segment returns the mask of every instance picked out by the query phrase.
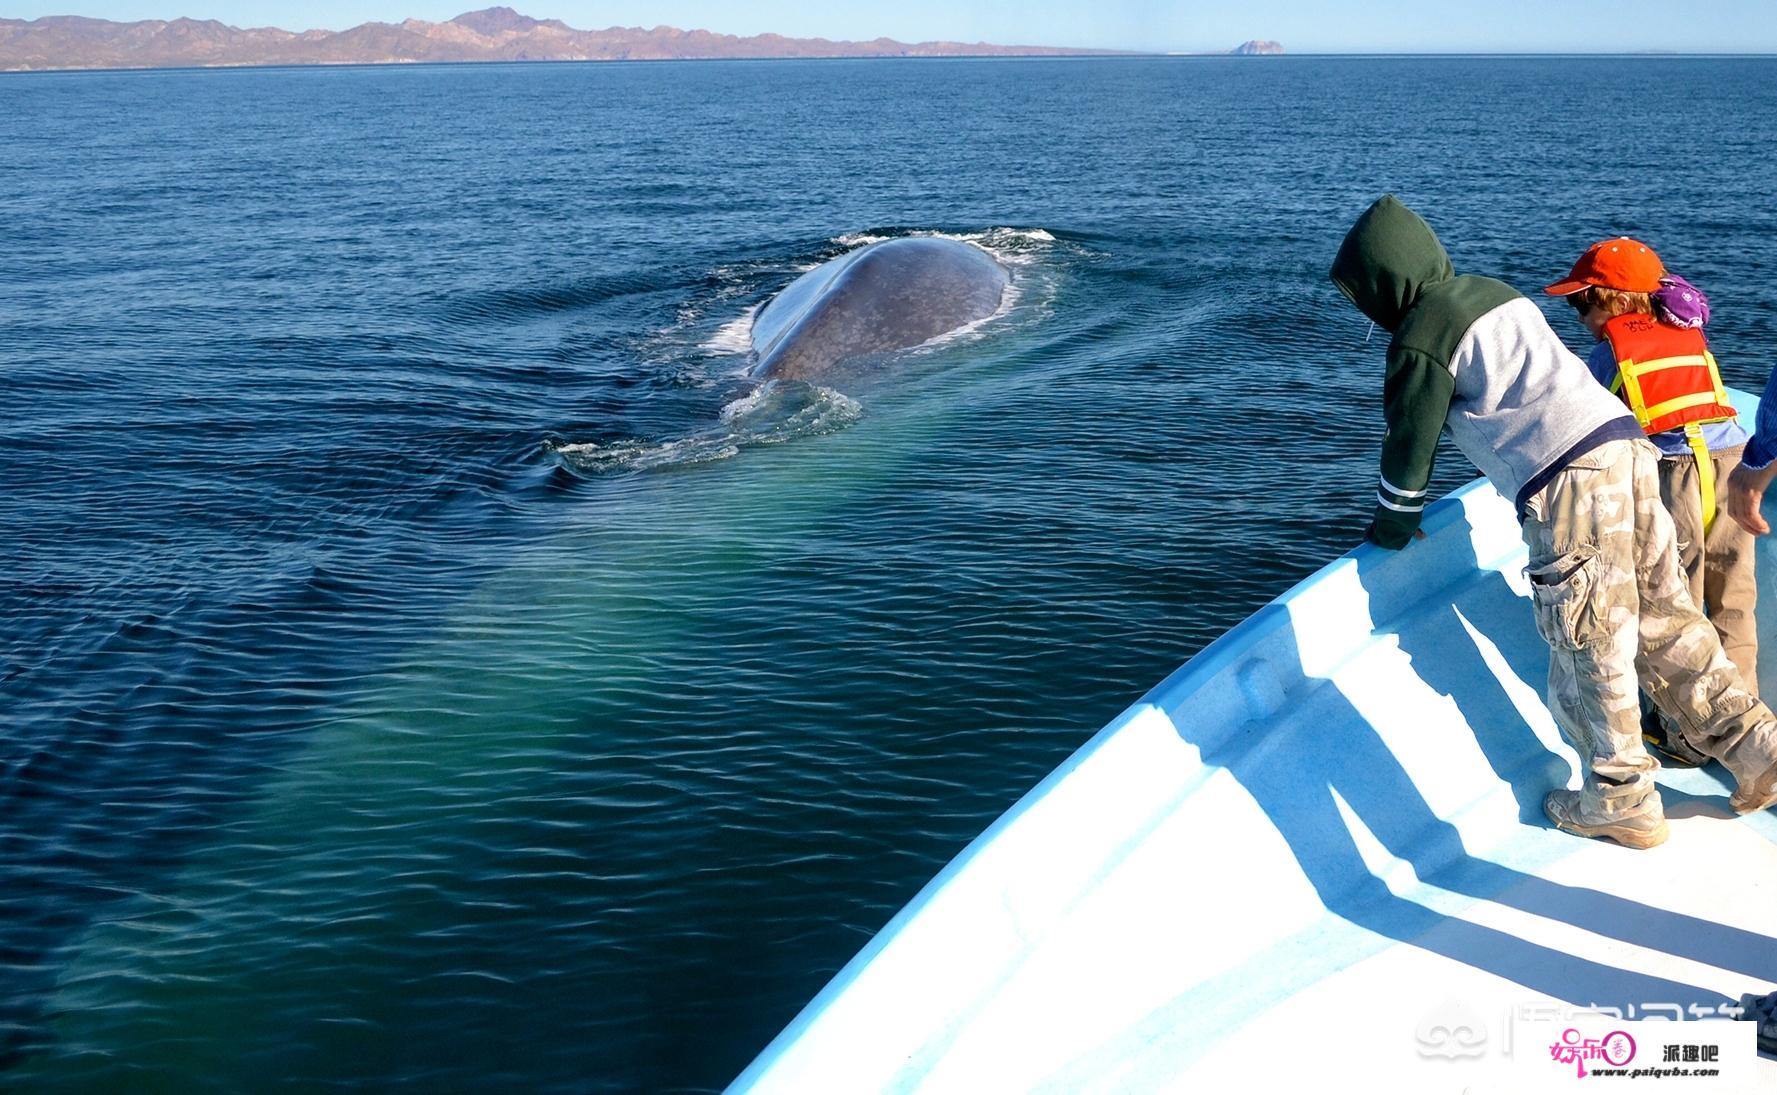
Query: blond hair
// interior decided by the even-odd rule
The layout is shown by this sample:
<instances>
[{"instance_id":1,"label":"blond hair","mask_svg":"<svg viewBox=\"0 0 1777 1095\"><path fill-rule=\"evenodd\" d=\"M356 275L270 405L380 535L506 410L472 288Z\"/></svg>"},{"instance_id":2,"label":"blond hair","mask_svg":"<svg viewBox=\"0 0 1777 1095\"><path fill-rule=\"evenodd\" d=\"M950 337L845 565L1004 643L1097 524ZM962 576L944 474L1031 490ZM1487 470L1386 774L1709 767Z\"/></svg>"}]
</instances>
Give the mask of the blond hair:
<instances>
[{"instance_id":1,"label":"blond hair","mask_svg":"<svg viewBox=\"0 0 1777 1095\"><path fill-rule=\"evenodd\" d=\"M1574 294L1577 304L1582 303L1603 310L1609 318L1625 314L1653 314L1654 308L1650 293L1619 290L1600 286L1590 286Z\"/></svg>"}]
</instances>

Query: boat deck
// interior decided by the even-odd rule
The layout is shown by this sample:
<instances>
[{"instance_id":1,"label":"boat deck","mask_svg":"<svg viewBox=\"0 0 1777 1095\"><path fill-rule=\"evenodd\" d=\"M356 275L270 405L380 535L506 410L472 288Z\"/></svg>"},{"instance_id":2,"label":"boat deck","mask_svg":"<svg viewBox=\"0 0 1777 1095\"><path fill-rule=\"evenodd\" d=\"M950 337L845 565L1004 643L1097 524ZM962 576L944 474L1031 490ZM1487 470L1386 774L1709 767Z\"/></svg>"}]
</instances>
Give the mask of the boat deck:
<instances>
[{"instance_id":1,"label":"boat deck","mask_svg":"<svg viewBox=\"0 0 1777 1095\"><path fill-rule=\"evenodd\" d=\"M737 1080L732 1091L1216 1091L1252 1087L1263 1075L1364 1076L1375 1090L1525 1091L1525 1055L1548 1062L1549 1044L1516 1047L1533 1027L1590 1005L1636 1020L1716 1018L1744 994L1777 990L1777 812L1740 819L1726 806L1732 780L1720 767L1659 773L1672 835L1664 846L1643 852L1553 831L1540 810L1546 790L1575 779L1575 761L1541 699L1548 658L1528 610L1523 548L1509 504L1479 481L1427 510L1427 538L1396 554L1363 547L1332 563L1219 639L1115 720L948 865ZM1758 545L1764 605L1776 607L1777 536ZM1777 1062L1758 1059L1756 1084L1777 1089Z\"/></svg>"}]
</instances>

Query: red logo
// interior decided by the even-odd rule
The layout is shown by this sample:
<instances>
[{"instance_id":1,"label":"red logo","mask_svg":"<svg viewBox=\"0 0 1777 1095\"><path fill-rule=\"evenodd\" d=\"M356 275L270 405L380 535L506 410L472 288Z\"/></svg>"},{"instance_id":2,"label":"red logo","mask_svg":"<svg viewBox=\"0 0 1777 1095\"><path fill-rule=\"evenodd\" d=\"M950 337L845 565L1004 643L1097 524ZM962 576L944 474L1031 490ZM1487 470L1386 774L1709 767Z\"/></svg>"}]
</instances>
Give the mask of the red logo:
<instances>
[{"instance_id":1,"label":"red logo","mask_svg":"<svg viewBox=\"0 0 1777 1095\"><path fill-rule=\"evenodd\" d=\"M1576 1076L1583 1079L1587 1074L1585 1064L1586 1060L1601 1061L1613 1067L1623 1067L1635 1058L1636 1044L1632 1036L1624 1031L1613 1032L1599 1039L1583 1039L1579 1031L1569 1027L1563 1034L1560 1041L1550 1046L1551 1056L1556 1063L1573 1063L1576 1067Z\"/></svg>"}]
</instances>

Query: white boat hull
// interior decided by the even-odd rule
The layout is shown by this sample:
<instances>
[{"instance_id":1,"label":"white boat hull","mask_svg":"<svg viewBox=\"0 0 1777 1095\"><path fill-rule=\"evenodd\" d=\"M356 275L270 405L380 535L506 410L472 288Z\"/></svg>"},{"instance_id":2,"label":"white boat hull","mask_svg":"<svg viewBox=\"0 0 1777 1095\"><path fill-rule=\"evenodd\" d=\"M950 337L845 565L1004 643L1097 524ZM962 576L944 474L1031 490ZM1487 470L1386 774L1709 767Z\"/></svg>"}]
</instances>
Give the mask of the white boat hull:
<instances>
[{"instance_id":1,"label":"white boat hull","mask_svg":"<svg viewBox=\"0 0 1777 1095\"><path fill-rule=\"evenodd\" d=\"M1527 1091L1525 1054L1547 1063L1549 1046L1511 1043L1583 1004L1615 1009L1629 1020L1717 1017L1743 994L1777 990L1777 815L1733 816L1723 770L1661 771L1672 838L1659 849L1636 851L1551 830L1539 809L1544 792L1575 778L1575 762L1542 701L1548 658L1528 611L1523 548L1510 505L1480 481L1427 510L1427 538L1396 554L1363 547L1327 566L1215 642L1117 718L960 854L864 949L732 1086L734 1092L1226 1091L1314 1085L1349 1075L1373 1091ZM1767 636L1777 632L1777 542L1758 545ZM1757 1084L1777 1089L1777 1062L1756 1060ZM1736 393L1749 422L1755 399Z\"/></svg>"}]
</instances>

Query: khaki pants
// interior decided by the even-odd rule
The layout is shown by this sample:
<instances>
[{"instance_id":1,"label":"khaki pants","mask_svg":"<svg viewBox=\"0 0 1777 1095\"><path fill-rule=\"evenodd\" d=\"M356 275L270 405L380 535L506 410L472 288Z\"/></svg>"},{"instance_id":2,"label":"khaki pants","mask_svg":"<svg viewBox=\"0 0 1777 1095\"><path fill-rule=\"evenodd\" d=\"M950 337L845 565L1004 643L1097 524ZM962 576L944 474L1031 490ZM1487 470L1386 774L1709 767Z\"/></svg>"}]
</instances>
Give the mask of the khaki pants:
<instances>
[{"instance_id":1,"label":"khaki pants","mask_svg":"<svg viewBox=\"0 0 1777 1095\"><path fill-rule=\"evenodd\" d=\"M1751 782L1777 762L1777 718L1746 689L1709 623L1695 606L1680 568L1673 522L1661 497L1657 449L1645 440L1610 441L1575 460L1527 502L1524 529L1538 629L1551 646L1549 704L1559 727L1581 756L1583 773L1580 813L1589 822L1625 817L1661 808L1651 774L1658 766L1641 744L1638 694L1643 687L1697 750L1722 761L1739 780Z\"/></svg>"},{"instance_id":2,"label":"khaki pants","mask_svg":"<svg viewBox=\"0 0 1777 1095\"><path fill-rule=\"evenodd\" d=\"M1754 538L1720 508L1720 494L1729 474L1739 465L1744 445L1711 454L1718 497L1717 516L1706 537L1702 525L1702 502L1695 457L1663 455L1659 462L1660 493L1675 525L1680 566L1686 578L1693 603L1701 607L1714 627L1726 655L1739 671L1744 686L1758 696L1756 616L1757 591L1754 572Z\"/></svg>"}]
</instances>

